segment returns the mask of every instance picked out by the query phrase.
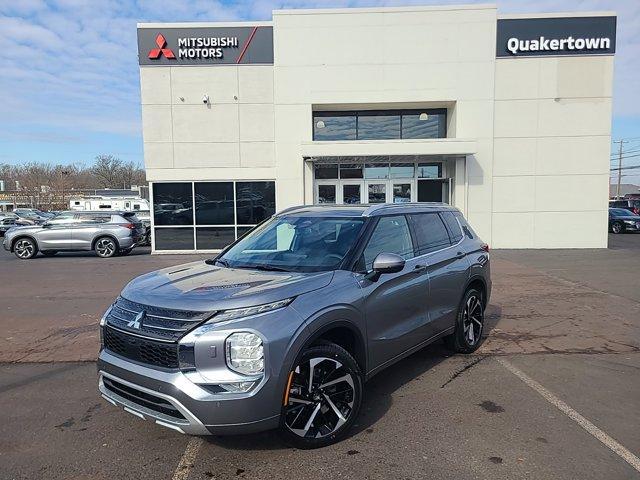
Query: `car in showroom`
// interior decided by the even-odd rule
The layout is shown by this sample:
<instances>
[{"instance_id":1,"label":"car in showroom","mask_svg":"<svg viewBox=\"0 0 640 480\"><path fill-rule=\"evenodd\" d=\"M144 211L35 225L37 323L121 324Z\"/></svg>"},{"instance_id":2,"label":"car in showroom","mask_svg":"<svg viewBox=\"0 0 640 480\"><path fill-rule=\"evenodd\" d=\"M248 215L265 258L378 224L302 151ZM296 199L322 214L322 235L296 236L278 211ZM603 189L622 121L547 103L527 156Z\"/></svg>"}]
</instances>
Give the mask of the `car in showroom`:
<instances>
[{"instance_id":1,"label":"car in showroom","mask_svg":"<svg viewBox=\"0 0 640 480\"><path fill-rule=\"evenodd\" d=\"M477 350L483 336L485 309L491 293L489 248L475 233L458 210L442 203L294 207L273 216L211 259L150 272L131 281L100 320L101 346L98 363L99 390L107 401L136 415L186 434L236 434L278 429L287 443L299 448L320 448L340 440L355 423L364 397L363 382L410 354L441 338L455 352L468 354Z\"/></svg>"},{"instance_id":2,"label":"car in showroom","mask_svg":"<svg viewBox=\"0 0 640 480\"><path fill-rule=\"evenodd\" d=\"M640 231L640 215L637 214L622 208L609 208L608 220L609 224L609 231L615 234L618 234L628 232L635 232Z\"/></svg>"},{"instance_id":3,"label":"car in showroom","mask_svg":"<svg viewBox=\"0 0 640 480\"><path fill-rule=\"evenodd\" d=\"M110 212L71 211L63 212L40 224L23 226L15 226L6 232L3 241L3 248L15 254L18 259L25 260L34 258L39 252L46 256L52 256L61 251L94 251L100 257L107 258L117 255L127 255L132 249L143 241L145 236L145 228L132 212Z\"/></svg>"}]
</instances>

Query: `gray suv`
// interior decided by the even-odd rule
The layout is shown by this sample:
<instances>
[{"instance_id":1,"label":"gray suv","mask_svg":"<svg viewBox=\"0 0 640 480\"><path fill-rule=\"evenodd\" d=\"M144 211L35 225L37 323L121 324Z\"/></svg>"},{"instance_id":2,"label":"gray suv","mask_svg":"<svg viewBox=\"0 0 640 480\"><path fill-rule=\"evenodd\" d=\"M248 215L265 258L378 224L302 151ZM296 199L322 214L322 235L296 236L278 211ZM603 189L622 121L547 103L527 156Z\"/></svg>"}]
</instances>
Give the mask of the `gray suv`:
<instances>
[{"instance_id":1,"label":"gray suv","mask_svg":"<svg viewBox=\"0 0 640 480\"><path fill-rule=\"evenodd\" d=\"M413 204L366 206L307 206L288 209L267 220L210 260L198 261L145 274L131 281L101 319L101 349L98 363L99 389L106 400L139 417L187 434L237 434L277 428L288 443L300 448L313 448L331 444L345 435L354 423L363 399L363 383L378 372L442 337L454 352L470 353L478 349L483 333L484 313L491 291L489 252L458 210L443 204Z\"/></svg>"},{"instance_id":2,"label":"gray suv","mask_svg":"<svg viewBox=\"0 0 640 480\"><path fill-rule=\"evenodd\" d=\"M133 212L75 212L71 211L61 213L39 225L21 226L12 227L6 232L3 242L5 250L11 251L20 259L31 259L39 252L46 256L51 256L61 251L71 251L94 250L98 256L105 258L111 257L117 254L126 255L137 245L144 240L145 229Z\"/></svg>"}]
</instances>

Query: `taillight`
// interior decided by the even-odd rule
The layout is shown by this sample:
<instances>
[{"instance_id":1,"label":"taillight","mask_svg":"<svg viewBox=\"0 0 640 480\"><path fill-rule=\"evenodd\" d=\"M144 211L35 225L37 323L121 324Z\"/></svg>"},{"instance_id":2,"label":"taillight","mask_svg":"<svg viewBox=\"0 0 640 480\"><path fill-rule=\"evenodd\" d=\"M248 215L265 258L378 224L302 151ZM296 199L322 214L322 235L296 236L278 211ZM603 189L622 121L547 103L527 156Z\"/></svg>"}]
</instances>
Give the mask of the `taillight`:
<instances>
[{"instance_id":1,"label":"taillight","mask_svg":"<svg viewBox=\"0 0 640 480\"><path fill-rule=\"evenodd\" d=\"M481 247L482 250L488 253L490 250L490 249L489 245L485 243Z\"/></svg>"},{"instance_id":2,"label":"taillight","mask_svg":"<svg viewBox=\"0 0 640 480\"><path fill-rule=\"evenodd\" d=\"M640 215L640 209L635 207L633 209L633 213L638 214Z\"/></svg>"},{"instance_id":3,"label":"taillight","mask_svg":"<svg viewBox=\"0 0 640 480\"><path fill-rule=\"evenodd\" d=\"M135 224L131 223L127 223L129 224L124 224L123 227L124 227L131 230L135 230L136 227Z\"/></svg>"}]
</instances>

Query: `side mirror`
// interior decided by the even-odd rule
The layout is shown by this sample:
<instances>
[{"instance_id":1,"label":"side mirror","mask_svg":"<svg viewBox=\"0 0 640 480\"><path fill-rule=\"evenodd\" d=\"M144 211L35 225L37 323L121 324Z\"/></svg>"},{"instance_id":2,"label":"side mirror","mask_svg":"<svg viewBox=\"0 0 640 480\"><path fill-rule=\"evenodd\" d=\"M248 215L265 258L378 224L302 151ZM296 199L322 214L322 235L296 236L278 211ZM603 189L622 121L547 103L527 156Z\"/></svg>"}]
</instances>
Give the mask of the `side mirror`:
<instances>
[{"instance_id":1,"label":"side mirror","mask_svg":"<svg viewBox=\"0 0 640 480\"><path fill-rule=\"evenodd\" d=\"M374 260L371 272L367 274L367 278L375 282L382 274L387 274L396 273L402 271L406 262L402 257L396 254L383 252L383 253L378 254Z\"/></svg>"}]
</instances>

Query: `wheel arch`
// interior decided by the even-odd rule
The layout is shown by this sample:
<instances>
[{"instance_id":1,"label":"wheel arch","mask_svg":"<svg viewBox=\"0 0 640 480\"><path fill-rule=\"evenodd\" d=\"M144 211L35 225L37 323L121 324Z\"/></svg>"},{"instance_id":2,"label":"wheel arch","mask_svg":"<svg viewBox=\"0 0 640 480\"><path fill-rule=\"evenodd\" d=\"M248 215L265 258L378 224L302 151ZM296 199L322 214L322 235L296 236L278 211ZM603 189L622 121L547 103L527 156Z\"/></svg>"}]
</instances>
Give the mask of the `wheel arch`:
<instances>
[{"instance_id":1,"label":"wheel arch","mask_svg":"<svg viewBox=\"0 0 640 480\"><path fill-rule=\"evenodd\" d=\"M27 238L31 240L35 243L36 249L38 251L40 251L39 245L37 240L33 235L27 234L20 234L11 240L10 248L10 252L14 254L14 247L18 240L25 238Z\"/></svg>"},{"instance_id":2,"label":"wheel arch","mask_svg":"<svg viewBox=\"0 0 640 480\"><path fill-rule=\"evenodd\" d=\"M115 243L118 250L120 249L120 245L118 240L117 237L112 234L106 233L104 234L99 234L92 240L91 249L93 251L95 250L95 246L98 240L106 237L112 239Z\"/></svg>"},{"instance_id":3,"label":"wheel arch","mask_svg":"<svg viewBox=\"0 0 640 480\"><path fill-rule=\"evenodd\" d=\"M485 310L487 306L486 298L487 300L487 285L485 279L479 275L475 275L469 279L463 293L463 297L470 288L477 288L481 293L484 306Z\"/></svg>"}]
</instances>

